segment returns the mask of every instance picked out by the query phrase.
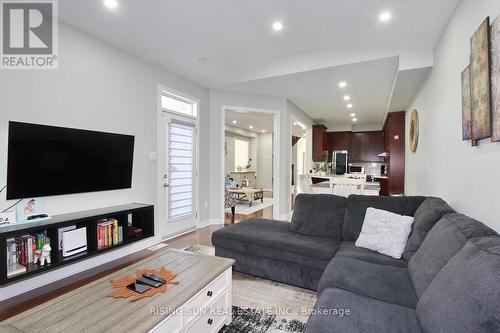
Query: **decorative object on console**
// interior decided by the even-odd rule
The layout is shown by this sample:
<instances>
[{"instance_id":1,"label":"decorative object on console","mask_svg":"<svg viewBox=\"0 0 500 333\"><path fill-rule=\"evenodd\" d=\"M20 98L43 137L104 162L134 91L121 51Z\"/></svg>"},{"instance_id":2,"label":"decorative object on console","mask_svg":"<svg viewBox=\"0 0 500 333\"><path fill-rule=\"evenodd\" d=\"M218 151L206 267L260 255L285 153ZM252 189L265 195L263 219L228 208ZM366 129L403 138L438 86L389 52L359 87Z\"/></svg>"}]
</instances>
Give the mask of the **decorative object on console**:
<instances>
[{"instance_id":1,"label":"decorative object on console","mask_svg":"<svg viewBox=\"0 0 500 333\"><path fill-rule=\"evenodd\" d=\"M163 267L158 270L150 269L140 269L136 271L136 276L128 276L120 279L110 280L112 288L120 288L109 295L110 297L117 298L128 298L130 302L146 297L150 297L158 293L162 293L166 291L169 284L179 284L179 281L174 281L176 274L170 271ZM161 276L166 282L157 288L153 288L141 294L139 294L127 288L128 285L135 282L137 278L141 277L146 273L152 273Z\"/></svg>"},{"instance_id":2,"label":"decorative object on console","mask_svg":"<svg viewBox=\"0 0 500 333\"><path fill-rule=\"evenodd\" d=\"M5 225L6 225L17 222L16 221L16 213L14 212L1 212L0 215L0 226Z\"/></svg>"},{"instance_id":3,"label":"decorative object on console","mask_svg":"<svg viewBox=\"0 0 500 333\"><path fill-rule=\"evenodd\" d=\"M414 154L416 151L418 146L419 134L419 121L418 114L417 110L413 110L411 111L410 120L409 137L410 141L410 149Z\"/></svg>"},{"instance_id":4,"label":"decorative object on console","mask_svg":"<svg viewBox=\"0 0 500 333\"><path fill-rule=\"evenodd\" d=\"M490 32L491 34L491 63L492 105L492 141L500 141L500 16L493 21Z\"/></svg>"},{"instance_id":5,"label":"decorative object on console","mask_svg":"<svg viewBox=\"0 0 500 333\"><path fill-rule=\"evenodd\" d=\"M491 111L490 80L490 62L489 17L487 17L480 26L471 38L470 78L471 90L471 102L472 140L479 140L491 137Z\"/></svg>"},{"instance_id":6,"label":"decorative object on console","mask_svg":"<svg viewBox=\"0 0 500 333\"><path fill-rule=\"evenodd\" d=\"M17 205L17 220L21 222L36 220L38 221L50 219L50 216L44 213L43 208L43 200L39 198L32 198L28 199L24 199L20 201Z\"/></svg>"},{"instance_id":7,"label":"decorative object on console","mask_svg":"<svg viewBox=\"0 0 500 333\"><path fill-rule=\"evenodd\" d=\"M356 246L369 249L389 256L398 259L400 259L405 249L407 241L412 229L414 218L410 216L405 216L386 211L370 207L367 208L365 217L360 234L355 243Z\"/></svg>"},{"instance_id":8,"label":"decorative object on console","mask_svg":"<svg viewBox=\"0 0 500 333\"><path fill-rule=\"evenodd\" d=\"M33 263L36 264L40 261L40 266L44 266L46 261L48 265L49 264L51 263L51 258L50 256L51 248L50 244L46 243L42 248L43 249L38 249L34 252L34 256Z\"/></svg>"}]
</instances>

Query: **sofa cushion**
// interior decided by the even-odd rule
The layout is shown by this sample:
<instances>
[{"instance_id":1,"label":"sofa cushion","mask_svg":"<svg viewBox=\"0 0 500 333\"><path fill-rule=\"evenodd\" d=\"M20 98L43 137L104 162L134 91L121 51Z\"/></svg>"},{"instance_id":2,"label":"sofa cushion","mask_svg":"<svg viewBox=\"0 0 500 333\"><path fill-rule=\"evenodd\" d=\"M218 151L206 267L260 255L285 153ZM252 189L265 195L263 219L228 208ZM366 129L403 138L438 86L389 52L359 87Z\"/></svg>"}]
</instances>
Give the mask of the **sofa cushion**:
<instances>
[{"instance_id":1,"label":"sofa cushion","mask_svg":"<svg viewBox=\"0 0 500 333\"><path fill-rule=\"evenodd\" d=\"M337 242L330 238L318 237L301 234L291 231L290 224L291 223L264 219L251 218L247 220L225 228L218 230L212 234L212 242L214 246L237 251L251 255L258 256L287 261L299 264L315 269L323 270L333 256L339 246Z\"/></svg>"},{"instance_id":2,"label":"sofa cushion","mask_svg":"<svg viewBox=\"0 0 500 333\"><path fill-rule=\"evenodd\" d=\"M471 240L446 264L423 294L417 305L417 315L423 329L427 332L500 332L500 237L485 237Z\"/></svg>"},{"instance_id":3,"label":"sofa cushion","mask_svg":"<svg viewBox=\"0 0 500 333\"><path fill-rule=\"evenodd\" d=\"M448 214L443 217L430 231L417 252L411 258L408 265L409 273L419 298L445 264L459 251L468 240L472 238L493 235L497 234L495 232L480 222L461 214Z\"/></svg>"},{"instance_id":4,"label":"sofa cushion","mask_svg":"<svg viewBox=\"0 0 500 333\"><path fill-rule=\"evenodd\" d=\"M370 332L398 333L403 332L407 333L422 332L416 316L415 310L410 308L394 304L384 302L348 291L335 288L331 288L324 291L320 296L306 326L306 333Z\"/></svg>"},{"instance_id":5,"label":"sofa cushion","mask_svg":"<svg viewBox=\"0 0 500 333\"><path fill-rule=\"evenodd\" d=\"M400 260L407 241L412 228L413 221L413 217L400 215L386 211L373 208L367 208L364 222L359 236L355 244L356 246L369 249Z\"/></svg>"},{"instance_id":6,"label":"sofa cushion","mask_svg":"<svg viewBox=\"0 0 500 333\"><path fill-rule=\"evenodd\" d=\"M341 256L354 258L359 260L377 264L390 265L398 267L407 267L407 262L403 260L399 259L392 258L388 256L367 249L356 247L353 242L349 241L342 241L338 250L335 254L335 257Z\"/></svg>"},{"instance_id":7,"label":"sofa cushion","mask_svg":"<svg viewBox=\"0 0 500 333\"><path fill-rule=\"evenodd\" d=\"M387 265L383 265L366 262L351 258L339 256L335 256L330 262L326 268L320 280L318 287L318 294L329 288L334 287L347 290L383 301L409 307L415 308L417 302L417 298L406 268Z\"/></svg>"},{"instance_id":8,"label":"sofa cushion","mask_svg":"<svg viewBox=\"0 0 500 333\"><path fill-rule=\"evenodd\" d=\"M408 240L403 257L408 262L412 255L417 251L427 234L436 223L445 215L455 212L446 202L439 198L429 197L419 206L415 213L413 229Z\"/></svg>"},{"instance_id":9,"label":"sofa cushion","mask_svg":"<svg viewBox=\"0 0 500 333\"><path fill-rule=\"evenodd\" d=\"M416 210L425 199L425 197L414 196L410 197L391 197L354 195L350 195L347 200L343 229L343 240L354 241L358 238L360 232L364 221L366 210L369 207L384 210L398 214L408 216L414 216Z\"/></svg>"},{"instance_id":10,"label":"sofa cushion","mask_svg":"<svg viewBox=\"0 0 500 333\"><path fill-rule=\"evenodd\" d=\"M342 235L342 227L344 219L345 207L347 202L347 198L328 194L299 194L296 198L294 211L291 222L291 229L296 232L304 234L322 237L330 237L340 241Z\"/></svg>"}]
</instances>

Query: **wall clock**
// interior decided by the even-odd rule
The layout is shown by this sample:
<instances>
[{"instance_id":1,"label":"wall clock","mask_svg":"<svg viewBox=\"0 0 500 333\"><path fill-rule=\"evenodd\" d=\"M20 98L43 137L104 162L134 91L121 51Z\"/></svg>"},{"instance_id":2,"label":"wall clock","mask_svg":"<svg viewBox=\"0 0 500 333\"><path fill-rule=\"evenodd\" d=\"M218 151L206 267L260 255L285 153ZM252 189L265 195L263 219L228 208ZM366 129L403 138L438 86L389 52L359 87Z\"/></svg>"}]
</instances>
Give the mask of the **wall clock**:
<instances>
[{"instance_id":1,"label":"wall clock","mask_svg":"<svg viewBox=\"0 0 500 333\"><path fill-rule=\"evenodd\" d=\"M414 154L416 151L418 146L419 134L419 123L418 114L417 110L412 110L410 116L410 127L409 131L410 131L409 135L410 143L410 149Z\"/></svg>"}]
</instances>

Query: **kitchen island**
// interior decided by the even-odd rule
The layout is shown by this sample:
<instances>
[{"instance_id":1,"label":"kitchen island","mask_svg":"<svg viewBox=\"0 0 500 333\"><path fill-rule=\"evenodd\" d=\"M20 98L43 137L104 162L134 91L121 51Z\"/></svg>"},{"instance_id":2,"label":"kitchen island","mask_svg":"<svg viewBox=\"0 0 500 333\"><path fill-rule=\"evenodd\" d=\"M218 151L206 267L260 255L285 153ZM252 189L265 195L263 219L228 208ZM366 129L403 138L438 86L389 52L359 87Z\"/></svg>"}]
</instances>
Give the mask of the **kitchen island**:
<instances>
[{"instance_id":1,"label":"kitchen island","mask_svg":"<svg viewBox=\"0 0 500 333\"><path fill-rule=\"evenodd\" d=\"M381 187L379 181L370 182L366 182L366 175L330 175L314 174L310 174L311 180L313 184L317 184L324 183L328 182L330 191L332 194L335 184L339 184L343 182L346 178L349 179L358 180L359 182L355 182L360 186L361 194L364 195L379 195Z\"/></svg>"}]
</instances>

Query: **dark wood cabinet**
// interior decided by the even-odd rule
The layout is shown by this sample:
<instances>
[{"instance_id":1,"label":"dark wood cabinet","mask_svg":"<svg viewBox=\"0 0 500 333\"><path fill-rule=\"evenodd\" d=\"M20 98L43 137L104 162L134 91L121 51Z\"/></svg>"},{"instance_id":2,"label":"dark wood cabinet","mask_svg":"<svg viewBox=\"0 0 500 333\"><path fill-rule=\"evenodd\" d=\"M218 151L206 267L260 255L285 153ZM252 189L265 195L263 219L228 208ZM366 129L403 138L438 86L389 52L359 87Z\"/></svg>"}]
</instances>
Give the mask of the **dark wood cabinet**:
<instances>
[{"instance_id":1,"label":"dark wood cabinet","mask_svg":"<svg viewBox=\"0 0 500 333\"><path fill-rule=\"evenodd\" d=\"M349 161L355 163L378 162L383 162L383 158L379 157L378 155L383 152L384 148L383 141L384 136L383 132L355 132L350 134L350 152Z\"/></svg>"},{"instance_id":2,"label":"dark wood cabinet","mask_svg":"<svg viewBox=\"0 0 500 333\"><path fill-rule=\"evenodd\" d=\"M390 195L389 186L389 180L388 178L384 178L374 177L375 181L379 182L380 186L380 190L379 194L382 196L388 196Z\"/></svg>"},{"instance_id":3,"label":"dark wood cabinet","mask_svg":"<svg viewBox=\"0 0 500 333\"><path fill-rule=\"evenodd\" d=\"M350 136L351 132L326 132L324 136L324 140L323 147L325 151L345 150L349 150L350 140Z\"/></svg>"},{"instance_id":4,"label":"dark wood cabinet","mask_svg":"<svg viewBox=\"0 0 500 333\"><path fill-rule=\"evenodd\" d=\"M389 154L388 161L387 159L389 182L389 194L394 195L404 194L405 166L405 111L399 112L389 113L384 129L384 141L385 149Z\"/></svg>"},{"instance_id":5,"label":"dark wood cabinet","mask_svg":"<svg viewBox=\"0 0 500 333\"><path fill-rule=\"evenodd\" d=\"M323 125L313 125L313 141L312 154L312 158L314 162L320 162L324 161L324 152L325 150L323 146L324 142L324 138L327 128Z\"/></svg>"},{"instance_id":6,"label":"dark wood cabinet","mask_svg":"<svg viewBox=\"0 0 500 333\"><path fill-rule=\"evenodd\" d=\"M349 150L349 163L359 163L384 162L384 159L377 155L385 151L384 146L384 132L380 131L362 132L326 132L326 127L322 125L315 125L313 128L313 161L318 162L324 161L324 151Z\"/></svg>"}]
</instances>

